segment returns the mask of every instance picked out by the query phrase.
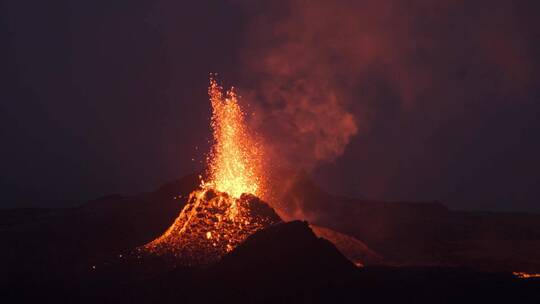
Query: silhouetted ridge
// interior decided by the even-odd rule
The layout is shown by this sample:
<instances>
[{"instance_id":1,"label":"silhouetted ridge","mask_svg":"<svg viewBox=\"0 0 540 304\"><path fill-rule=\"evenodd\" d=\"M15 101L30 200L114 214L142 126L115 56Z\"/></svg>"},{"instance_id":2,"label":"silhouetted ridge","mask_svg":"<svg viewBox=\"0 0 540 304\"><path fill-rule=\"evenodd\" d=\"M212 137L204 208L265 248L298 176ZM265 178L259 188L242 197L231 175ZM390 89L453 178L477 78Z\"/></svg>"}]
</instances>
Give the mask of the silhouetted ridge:
<instances>
[{"instance_id":1,"label":"silhouetted ridge","mask_svg":"<svg viewBox=\"0 0 540 304\"><path fill-rule=\"evenodd\" d=\"M310 228L307 222L301 220L273 225L257 232L249 237L233 251L224 257L217 267L220 271L229 270L239 276L249 277L258 272L266 273L270 276L290 275L307 276L311 274L317 274L350 271L354 270L355 266L337 250L333 244L325 239L317 237Z\"/></svg>"}]
</instances>

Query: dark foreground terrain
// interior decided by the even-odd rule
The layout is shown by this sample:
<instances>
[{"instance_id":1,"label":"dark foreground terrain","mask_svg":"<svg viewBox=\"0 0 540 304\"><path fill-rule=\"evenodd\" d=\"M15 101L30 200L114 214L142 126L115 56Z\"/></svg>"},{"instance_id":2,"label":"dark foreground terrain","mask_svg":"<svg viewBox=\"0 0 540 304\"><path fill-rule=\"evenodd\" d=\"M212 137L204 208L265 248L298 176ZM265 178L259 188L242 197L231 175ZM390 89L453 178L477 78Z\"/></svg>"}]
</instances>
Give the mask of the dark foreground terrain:
<instances>
[{"instance_id":1,"label":"dark foreground terrain","mask_svg":"<svg viewBox=\"0 0 540 304\"><path fill-rule=\"evenodd\" d=\"M316 236L305 222L295 221L273 226L258 232L250 237L239 247L216 264L205 268L168 268L163 261L145 257L127 256L117 256L74 271L69 269L63 270L65 276L55 277L45 273L19 281L8 281L2 296L10 302L49 303L67 302L74 303L215 303L223 302L250 303L314 302L323 303L349 302L388 303L536 303L540 300L540 280L520 280L507 273L485 273L463 268L423 267L371 267L357 268L338 251L332 243Z\"/></svg>"},{"instance_id":2,"label":"dark foreground terrain","mask_svg":"<svg viewBox=\"0 0 540 304\"><path fill-rule=\"evenodd\" d=\"M216 264L201 268L174 267L166 260L138 254L133 249L159 236L175 219L183 205L186 195L199 184L196 176L190 176L166 185L156 191L135 197L107 196L73 209L21 209L0 211L0 230L3 246L0 257L2 273L0 281L2 303L217 303L221 302L252 303L312 302L329 303L341 302L394 303L540 303L540 279L523 280L513 276L512 271L536 270L538 248L533 245L539 241L537 216L453 212L438 204L357 202L359 210L354 210L350 200L324 194L304 180L291 189L290 197L314 201L307 209L322 210L333 200L332 212L314 224L329 226L331 217L340 218L332 228L356 237L332 234L328 229L317 227L312 230L306 222L296 221L278 224L256 233ZM525 255L514 254L508 244L520 231L522 236L513 242L515 250L527 251ZM351 251L365 267L357 267L349 260ZM337 246L312 232L322 230Z\"/></svg>"}]
</instances>

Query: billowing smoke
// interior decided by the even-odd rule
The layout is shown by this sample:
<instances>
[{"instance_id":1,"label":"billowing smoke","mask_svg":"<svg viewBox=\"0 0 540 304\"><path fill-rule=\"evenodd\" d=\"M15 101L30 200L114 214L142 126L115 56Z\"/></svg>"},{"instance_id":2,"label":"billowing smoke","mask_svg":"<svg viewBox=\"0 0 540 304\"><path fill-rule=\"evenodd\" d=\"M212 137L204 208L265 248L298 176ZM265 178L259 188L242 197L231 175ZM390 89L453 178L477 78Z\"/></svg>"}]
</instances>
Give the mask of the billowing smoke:
<instances>
[{"instance_id":1,"label":"billowing smoke","mask_svg":"<svg viewBox=\"0 0 540 304\"><path fill-rule=\"evenodd\" d=\"M250 102L255 114L254 121L258 130L264 135L273 160L284 166L293 166L297 168L310 169L321 161L330 161L341 155L353 136L361 129L358 118L352 111L347 91L346 71L341 69L347 65L348 58L341 57L342 45L327 43L332 39L330 31L325 30L326 25L318 22L310 7L304 7L293 1L283 11L279 12L282 8L273 6L265 7L264 13L255 19L247 50L247 74L251 75L252 90L248 90L247 98Z\"/></svg>"},{"instance_id":2,"label":"billowing smoke","mask_svg":"<svg viewBox=\"0 0 540 304\"><path fill-rule=\"evenodd\" d=\"M512 5L507 1L496 1L487 6L466 1L396 1L297 1L270 3L256 10L246 48L246 73L252 82L248 97L254 108L258 125L283 160L308 169L318 162L332 160L341 155L352 137L360 131L366 131L369 124L370 112L382 107L381 92L385 90L397 95L402 110L409 110L423 102L435 103L438 110L444 111L444 101L433 94L435 90L448 91L445 87L462 85L471 79L457 79L462 83L456 84L455 76L474 78L471 84L477 86L479 80L499 89L521 82L529 74L519 35L512 34L518 30L512 23ZM428 94L440 100L425 100Z\"/></svg>"},{"instance_id":3,"label":"billowing smoke","mask_svg":"<svg viewBox=\"0 0 540 304\"><path fill-rule=\"evenodd\" d=\"M240 91L251 107L253 124L265 140L273 168L279 167L311 169L323 162L334 160L343 154L351 140L386 125L407 122L407 128L415 128L418 138L430 137L429 130L434 130L442 123L458 119L468 111L482 111L506 102L505 96L516 94L526 85L530 72L526 41L519 28L517 12L524 10L508 1L452 1L402 0L332 1L317 0L311 1L293 0L287 2L270 0L265 4L247 5L251 22L243 53L245 74ZM490 96L490 104L478 106L479 97Z\"/></svg>"}]
</instances>

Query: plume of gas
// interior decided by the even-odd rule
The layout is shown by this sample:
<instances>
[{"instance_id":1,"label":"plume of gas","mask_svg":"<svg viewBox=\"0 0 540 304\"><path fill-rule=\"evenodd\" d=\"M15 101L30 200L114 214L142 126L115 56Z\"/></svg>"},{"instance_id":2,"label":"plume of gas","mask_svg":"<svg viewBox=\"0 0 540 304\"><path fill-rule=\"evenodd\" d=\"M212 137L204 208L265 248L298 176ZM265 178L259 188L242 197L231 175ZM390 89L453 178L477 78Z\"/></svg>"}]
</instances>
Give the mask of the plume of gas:
<instances>
[{"instance_id":1,"label":"plume of gas","mask_svg":"<svg viewBox=\"0 0 540 304\"><path fill-rule=\"evenodd\" d=\"M436 128L438 123L462 116L464 107L456 107L456 102L475 103L478 96L496 96L514 94L523 86L530 74L524 37L516 27L516 21L509 12L514 8L507 1L492 1L489 12L479 9L469 1L375 1L312 1L290 0L285 4L268 1L254 10L250 34L243 54L246 79L242 81L242 93L249 102L253 113L250 123L265 139L265 157L271 165L266 168L274 191L286 189L281 185L290 175L291 170L302 169L309 171L325 162L331 162L342 155L353 138L359 133L368 132L372 125L390 124L378 121L389 116L379 114L390 109L396 113L394 117L407 117L406 121L413 121L421 134ZM483 24L499 24L502 32L487 32ZM455 26L461 27L460 31L448 31ZM460 16L464 22L452 22Z\"/></svg>"}]
</instances>

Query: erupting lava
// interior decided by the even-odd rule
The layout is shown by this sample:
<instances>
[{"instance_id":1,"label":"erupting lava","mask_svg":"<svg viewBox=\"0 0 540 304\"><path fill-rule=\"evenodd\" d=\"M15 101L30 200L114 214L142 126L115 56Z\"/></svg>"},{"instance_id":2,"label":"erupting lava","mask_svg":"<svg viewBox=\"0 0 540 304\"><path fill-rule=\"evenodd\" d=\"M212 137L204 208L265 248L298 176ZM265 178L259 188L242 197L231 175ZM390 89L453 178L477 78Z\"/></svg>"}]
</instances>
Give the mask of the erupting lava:
<instances>
[{"instance_id":1,"label":"erupting lava","mask_svg":"<svg viewBox=\"0 0 540 304\"><path fill-rule=\"evenodd\" d=\"M244 115L238 103L237 97L233 89L227 91L226 96L222 95L223 89L211 78L209 90L210 99L213 111L211 124L213 131L214 145L208 159L210 179L204 186L213 188L219 191L227 193L237 199L244 193L262 196L262 150L259 144L248 131L244 121Z\"/></svg>"},{"instance_id":2,"label":"erupting lava","mask_svg":"<svg viewBox=\"0 0 540 304\"><path fill-rule=\"evenodd\" d=\"M250 235L258 230L281 221L273 209L257 198L263 193L262 151L261 147L246 127L243 113L238 103L237 97L232 88L223 95L223 88L219 86L215 80L210 79L209 94L212 107L212 115L211 126L213 130L214 144L207 159L208 167L208 181L201 181L201 188L191 193L186 205L175 221L163 235L142 247L151 253L159 255L171 255L177 258L183 263L193 265L207 264L215 261L238 245Z\"/></svg>"}]
</instances>

